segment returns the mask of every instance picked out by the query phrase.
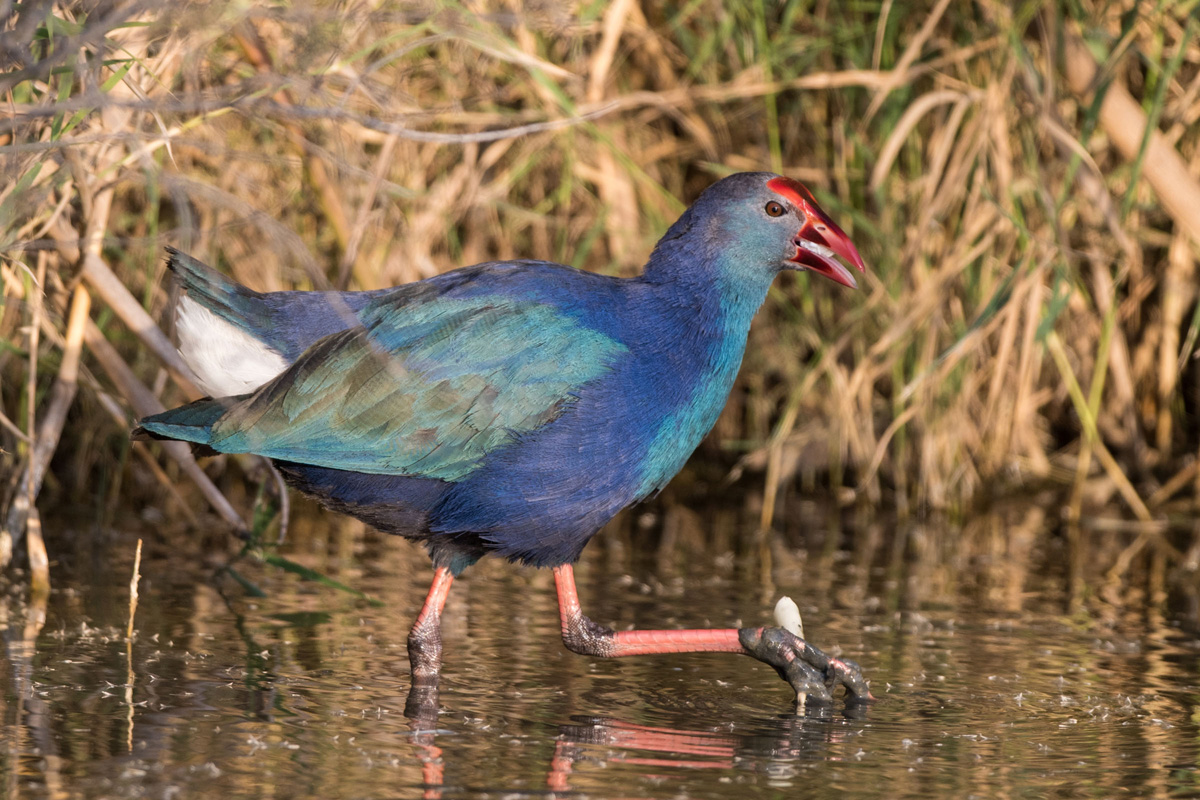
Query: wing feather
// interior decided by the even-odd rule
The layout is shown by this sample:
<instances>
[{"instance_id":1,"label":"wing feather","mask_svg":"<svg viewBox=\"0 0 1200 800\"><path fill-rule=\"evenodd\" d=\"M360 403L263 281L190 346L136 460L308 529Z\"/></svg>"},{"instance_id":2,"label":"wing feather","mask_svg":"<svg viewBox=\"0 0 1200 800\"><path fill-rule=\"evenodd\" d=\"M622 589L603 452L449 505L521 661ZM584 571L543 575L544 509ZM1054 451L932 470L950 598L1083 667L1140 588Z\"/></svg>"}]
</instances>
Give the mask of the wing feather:
<instances>
[{"instance_id":1,"label":"wing feather","mask_svg":"<svg viewBox=\"0 0 1200 800\"><path fill-rule=\"evenodd\" d=\"M280 460L376 474L421 476L453 481L470 474L490 452L513 441L515 437L550 423L568 407L583 386L601 377L627 348L547 303L520 302L498 295L467 298L438 298L415 309L382 302L363 310L363 326L326 336L303 353L289 369L230 410L213 425L209 445L223 452L252 452Z\"/></svg>"}]
</instances>

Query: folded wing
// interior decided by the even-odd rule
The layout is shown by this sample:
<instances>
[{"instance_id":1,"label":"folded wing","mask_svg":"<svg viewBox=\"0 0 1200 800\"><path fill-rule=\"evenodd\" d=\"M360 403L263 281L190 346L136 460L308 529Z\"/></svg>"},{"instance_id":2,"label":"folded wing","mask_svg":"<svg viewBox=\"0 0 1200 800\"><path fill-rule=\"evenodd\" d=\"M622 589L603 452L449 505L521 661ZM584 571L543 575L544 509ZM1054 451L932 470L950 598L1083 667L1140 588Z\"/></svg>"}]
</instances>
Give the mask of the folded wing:
<instances>
[{"instance_id":1,"label":"folded wing","mask_svg":"<svg viewBox=\"0 0 1200 800\"><path fill-rule=\"evenodd\" d=\"M308 349L287 370L252 394L237 401L209 425L203 443L220 452L250 452L285 461L374 474L422 476L455 482L474 471L488 454L553 421L569 407L583 387L605 374L626 348L547 303L520 302L498 295L467 298L441 298L415 308L381 302L362 311L363 325L327 336ZM142 423L146 430L179 436L169 412ZM192 418L205 418L190 406Z\"/></svg>"}]
</instances>

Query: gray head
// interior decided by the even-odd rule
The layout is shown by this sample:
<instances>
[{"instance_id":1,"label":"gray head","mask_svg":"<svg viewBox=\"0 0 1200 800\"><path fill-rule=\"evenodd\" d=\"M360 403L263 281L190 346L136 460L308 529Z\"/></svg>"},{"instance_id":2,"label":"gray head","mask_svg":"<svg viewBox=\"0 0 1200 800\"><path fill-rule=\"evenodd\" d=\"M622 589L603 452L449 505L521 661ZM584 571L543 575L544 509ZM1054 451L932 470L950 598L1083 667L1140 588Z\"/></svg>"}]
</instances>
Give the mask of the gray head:
<instances>
[{"instance_id":1,"label":"gray head","mask_svg":"<svg viewBox=\"0 0 1200 800\"><path fill-rule=\"evenodd\" d=\"M857 284L851 272L837 260L838 255L863 272L865 264L847 236L818 205L809 191L800 182L766 172L732 174L709 187L662 238L647 271L648 277L656 273L681 277L702 262L728 278L770 281L781 269L811 270L852 288Z\"/></svg>"}]
</instances>

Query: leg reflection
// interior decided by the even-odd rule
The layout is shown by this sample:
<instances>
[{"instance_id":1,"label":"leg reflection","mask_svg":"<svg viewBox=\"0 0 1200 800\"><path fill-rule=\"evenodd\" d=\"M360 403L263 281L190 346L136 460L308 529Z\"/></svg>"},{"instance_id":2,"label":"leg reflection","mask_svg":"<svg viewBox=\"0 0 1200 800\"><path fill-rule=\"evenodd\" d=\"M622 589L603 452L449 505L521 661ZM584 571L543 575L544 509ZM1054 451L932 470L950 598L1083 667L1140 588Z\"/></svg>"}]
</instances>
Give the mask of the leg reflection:
<instances>
[{"instance_id":1,"label":"leg reflection","mask_svg":"<svg viewBox=\"0 0 1200 800\"><path fill-rule=\"evenodd\" d=\"M439 702L438 678L427 678L421 683L414 682L407 697L404 714L409 720L418 757L422 765L423 799L428 800L440 800L444 783L444 765L442 749L436 745Z\"/></svg>"}]
</instances>

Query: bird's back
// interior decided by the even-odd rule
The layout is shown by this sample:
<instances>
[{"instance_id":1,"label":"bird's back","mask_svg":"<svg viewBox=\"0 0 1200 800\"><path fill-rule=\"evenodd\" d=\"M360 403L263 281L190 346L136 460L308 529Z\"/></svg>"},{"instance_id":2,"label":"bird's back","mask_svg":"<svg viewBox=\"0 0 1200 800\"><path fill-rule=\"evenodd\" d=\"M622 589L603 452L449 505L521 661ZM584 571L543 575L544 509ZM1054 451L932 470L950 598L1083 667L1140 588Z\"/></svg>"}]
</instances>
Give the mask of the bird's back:
<instances>
[{"instance_id":1,"label":"bird's back","mask_svg":"<svg viewBox=\"0 0 1200 800\"><path fill-rule=\"evenodd\" d=\"M248 394L284 371L305 350L322 337L357 324L356 313L381 292L324 292L290 291L260 293L243 286L195 258L173 248L168 248L168 265L178 292L174 311L180 354L195 374L202 389L214 398Z\"/></svg>"},{"instance_id":2,"label":"bird's back","mask_svg":"<svg viewBox=\"0 0 1200 800\"><path fill-rule=\"evenodd\" d=\"M532 269L544 272L576 271L557 265L533 261L494 262L452 271L429 279L386 289L363 291L311 291L295 290L260 293L247 288L192 256L168 247L168 265L178 290L175 317L180 353L207 393L215 398L249 394L281 373L314 343L327 336L362 324L358 315L372 302L386 297L393 306L417 305L442 295L452 295L484 276L499 277Z\"/></svg>"}]
</instances>

